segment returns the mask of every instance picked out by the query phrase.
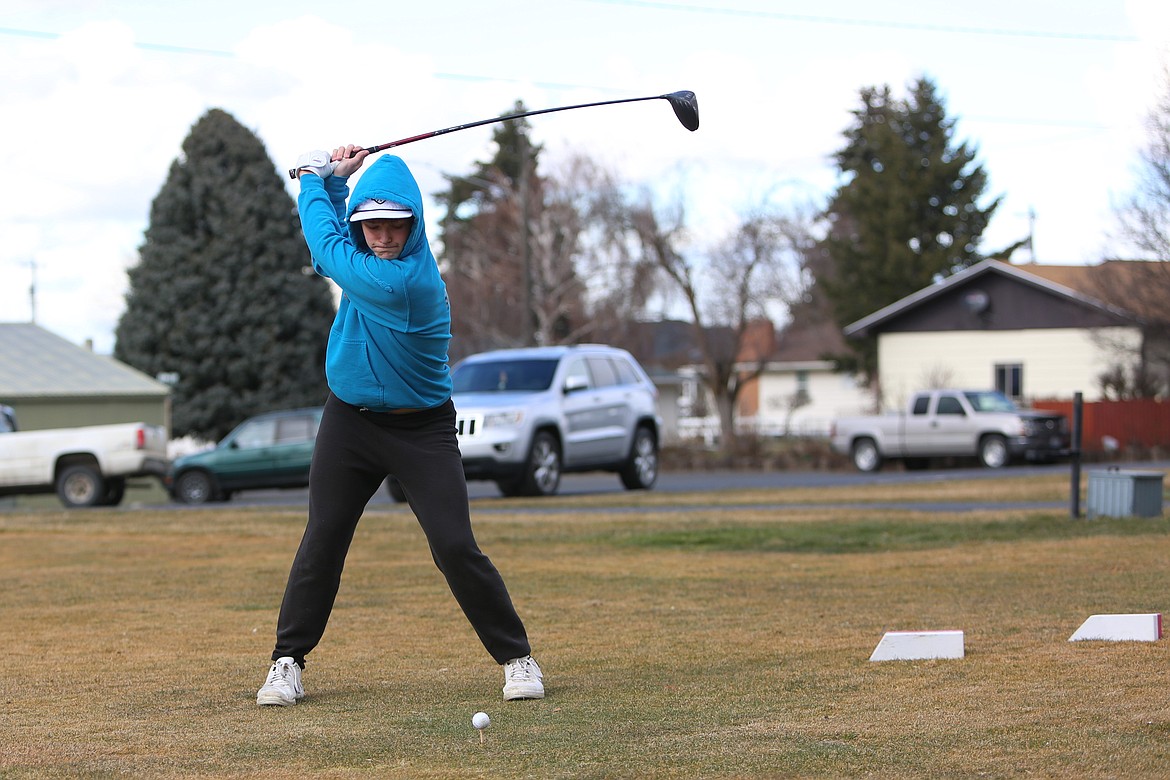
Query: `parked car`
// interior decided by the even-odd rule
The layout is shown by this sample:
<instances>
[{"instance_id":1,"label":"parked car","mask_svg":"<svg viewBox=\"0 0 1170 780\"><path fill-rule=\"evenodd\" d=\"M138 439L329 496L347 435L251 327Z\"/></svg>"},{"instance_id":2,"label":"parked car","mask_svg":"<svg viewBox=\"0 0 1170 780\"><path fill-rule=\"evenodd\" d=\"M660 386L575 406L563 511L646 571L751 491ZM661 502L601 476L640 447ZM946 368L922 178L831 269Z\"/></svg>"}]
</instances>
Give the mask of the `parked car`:
<instances>
[{"instance_id":1,"label":"parked car","mask_svg":"<svg viewBox=\"0 0 1170 780\"><path fill-rule=\"evenodd\" d=\"M557 493L562 473L592 471L615 471L626 489L651 489L658 478L660 421L657 411L657 390L637 361L627 351L603 345L577 345L497 350L469 356L453 369L453 399L457 414L457 434L467 480L492 480L505 496L547 496ZM389 490L394 500L405 500L400 484L390 479Z\"/></svg>"},{"instance_id":2,"label":"parked car","mask_svg":"<svg viewBox=\"0 0 1170 780\"><path fill-rule=\"evenodd\" d=\"M976 457L987 468L1001 468L1016 460L1054 460L1066 454L1069 446L1069 432L1066 418L1059 413L1022 409L998 391L941 389L916 393L910 398L905 411L890 414L840 418L834 421L831 444L836 453L849 454L857 470L868 472L878 470L885 460L903 459L908 468L922 467L933 457Z\"/></svg>"},{"instance_id":3,"label":"parked car","mask_svg":"<svg viewBox=\"0 0 1170 780\"><path fill-rule=\"evenodd\" d=\"M12 407L4 405L0 405L0 433L5 433L17 431L15 413Z\"/></svg>"},{"instance_id":4,"label":"parked car","mask_svg":"<svg viewBox=\"0 0 1170 780\"><path fill-rule=\"evenodd\" d=\"M175 460L164 482L174 499L190 504L229 500L233 492L242 490L303 487L307 485L315 440L322 413L322 408L305 408L265 413L245 420L210 450L184 456Z\"/></svg>"},{"instance_id":5,"label":"parked car","mask_svg":"<svg viewBox=\"0 0 1170 780\"><path fill-rule=\"evenodd\" d=\"M19 429L13 408L0 404L0 496L55 493L66 508L119 505L123 500L128 479L143 477L162 478L168 467L166 448L167 434L165 427L138 422L23 431Z\"/></svg>"}]
</instances>

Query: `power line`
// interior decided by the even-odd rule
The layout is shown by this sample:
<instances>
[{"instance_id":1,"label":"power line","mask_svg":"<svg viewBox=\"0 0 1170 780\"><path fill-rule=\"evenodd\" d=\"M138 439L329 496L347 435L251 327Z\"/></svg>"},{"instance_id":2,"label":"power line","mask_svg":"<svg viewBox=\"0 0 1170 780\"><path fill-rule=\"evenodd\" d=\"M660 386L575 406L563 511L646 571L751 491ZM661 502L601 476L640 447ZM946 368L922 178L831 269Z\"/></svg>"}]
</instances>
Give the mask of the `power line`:
<instances>
[{"instance_id":1,"label":"power line","mask_svg":"<svg viewBox=\"0 0 1170 780\"><path fill-rule=\"evenodd\" d=\"M1017 118L993 116L966 115L958 117L961 122L994 124L1002 124L1022 126L1052 127L1070 129L1099 130L1108 130L1116 126L1097 122L1089 122L1074 120L1029 118Z\"/></svg>"},{"instance_id":2,"label":"power line","mask_svg":"<svg viewBox=\"0 0 1170 780\"><path fill-rule=\"evenodd\" d=\"M557 90L566 89L586 89L605 93L622 94L629 94L629 90L595 85L588 85L568 83L533 81L525 79L509 78L487 75L476 75L442 72L436 72L432 74L436 79L492 83L507 83L525 85L531 85L543 89Z\"/></svg>"},{"instance_id":3,"label":"power line","mask_svg":"<svg viewBox=\"0 0 1170 780\"><path fill-rule=\"evenodd\" d=\"M536 81L479 74L466 74L446 72L434 72L433 76L438 79L470 82L528 84L543 89L586 89L604 93L629 94L629 90L595 85ZM148 42L136 42L132 45L144 50L172 54L207 56L225 58L236 58L236 53L228 51ZM63 33L16 28L0 27L0 36L4 35L42 40L57 40L63 37Z\"/></svg>"},{"instance_id":4,"label":"power line","mask_svg":"<svg viewBox=\"0 0 1170 780\"><path fill-rule=\"evenodd\" d=\"M904 29L922 31L1119 42L1136 42L1136 37L1099 34L1068 34L1039 31L1009 30L867 20L692 5L654 0L585 0L600 4L634 6L666 11L678 11L716 15L762 18L796 22ZM529 85L542 89L560 90L569 89L585 89L603 93L628 94L628 89L589 84L537 81L489 75L446 72L433 72L431 76L441 80ZM228 51L148 42L134 42L136 48L163 53L172 54L236 58L236 53ZM1052 120L1019 120L997 117L966 117L966 121L1009 124L1046 125L1087 129L1107 129L1104 125ZM7 27L0 27L0 35L55 41L63 37L63 33Z\"/></svg>"},{"instance_id":5,"label":"power line","mask_svg":"<svg viewBox=\"0 0 1170 780\"><path fill-rule=\"evenodd\" d=\"M134 46L141 49L166 53L198 55L231 58L235 57L234 53L226 51L144 42L135 42ZM30 38L45 40L57 40L63 37L63 34L53 32L4 27L0 27L0 35Z\"/></svg>"},{"instance_id":6,"label":"power line","mask_svg":"<svg viewBox=\"0 0 1170 780\"><path fill-rule=\"evenodd\" d=\"M1064 33L1052 31L978 27L836 17L693 5L651 0L586 0L598 4L621 5L668 11L676 11L733 17L739 17L803 23L930 32L1045 39L1132 43L1141 40L1136 36L1099 33Z\"/></svg>"}]
</instances>

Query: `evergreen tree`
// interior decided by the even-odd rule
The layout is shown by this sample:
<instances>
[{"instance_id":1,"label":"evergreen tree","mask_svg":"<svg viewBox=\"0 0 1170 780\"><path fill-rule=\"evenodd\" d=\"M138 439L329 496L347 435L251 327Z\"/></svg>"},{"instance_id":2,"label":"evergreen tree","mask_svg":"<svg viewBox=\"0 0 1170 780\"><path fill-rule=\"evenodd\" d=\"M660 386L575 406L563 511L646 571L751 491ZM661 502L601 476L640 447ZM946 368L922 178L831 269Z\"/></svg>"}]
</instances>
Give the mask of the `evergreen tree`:
<instances>
[{"instance_id":1,"label":"evergreen tree","mask_svg":"<svg viewBox=\"0 0 1170 780\"><path fill-rule=\"evenodd\" d=\"M246 417L269 410L321 404L325 399L324 351L335 308L327 281L313 273L293 202L261 141L225 111L213 108L196 122L183 144L183 155L172 164L166 181L154 200L137 267L130 269L127 304L116 331L114 357L150 375L178 374L173 397L172 434L218 439Z\"/></svg>"},{"instance_id":2,"label":"evergreen tree","mask_svg":"<svg viewBox=\"0 0 1170 780\"><path fill-rule=\"evenodd\" d=\"M491 160L478 162L472 172L465 176L451 176L449 190L434 195L446 212L440 226L442 250L439 256L452 308L452 359L491 348L525 346L532 342L535 319L531 299L532 284L533 246L525 226L524 212L529 223L542 212L544 182L536 172L541 148L529 140L530 123L521 119L501 123L492 131L496 152ZM519 100L508 113L522 113L526 108Z\"/></svg>"},{"instance_id":3,"label":"evergreen tree","mask_svg":"<svg viewBox=\"0 0 1170 780\"><path fill-rule=\"evenodd\" d=\"M988 180L983 167L975 163L976 151L966 143L953 144L954 126L931 80L923 78L912 84L908 99L894 99L888 86L860 90L861 107L853 112L855 122L845 133L846 145L835 155L844 183L833 193L827 208L828 234L809 257L810 266L841 327L848 325L932 283L937 277L950 275L983 259L977 245L1001 199L979 206ZM876 341L871 338L858 341L853 356L837 356L844 367L876 376Z\"/></svg>"}]
</instances>

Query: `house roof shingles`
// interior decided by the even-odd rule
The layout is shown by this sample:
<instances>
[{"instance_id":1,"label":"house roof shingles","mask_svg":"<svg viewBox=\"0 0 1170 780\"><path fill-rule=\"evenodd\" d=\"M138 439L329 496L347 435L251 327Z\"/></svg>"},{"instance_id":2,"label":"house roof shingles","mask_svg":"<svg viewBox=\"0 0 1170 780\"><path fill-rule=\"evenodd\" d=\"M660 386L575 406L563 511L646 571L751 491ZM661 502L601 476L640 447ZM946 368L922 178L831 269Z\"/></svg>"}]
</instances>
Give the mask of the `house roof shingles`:
<instances>
[{"instance_id":1,"label":"house roof shingles","mask_svg":"<svg viewBox=\"0 0 1170 780\"><path fill-rule=\"evenodd\" d=\"M999 274L1042 289L1064 298L1078 301L1081 305L1108 312L1123 318L1131 319L1140 312L1134 301L1127 301L1128 305L1117 305L1122 296L1110 290L1111 285L1103 284L1107 280L1118 280L1144 271L1128 261L1114 261L1096 266L1077 266L1011 265L998 260L988 259L907 296L845 327L844 332L846 336L864 335L909 310L986 274Z\"/></svg>"},{"instance_id":2,"label":"house roof shingles","mask_svg":"<svg viewBox=\"0 0 1170 780\"><path fill-rule=\"evenodd\" d=\"M171 392L166 385L110 357L97 355L31 323L0 323L0 401L22 398L125 397L162 397Z\"/></svg>"},{"instance_id":3,"label":"house roof shingles","mask_svg":"<svg viewBox=\"0 0 1170 780\"><path fill-rule=\"evenodd\" d=\"M1164 293L1170 286L1170 263L1143 261L1108 260L1095 265L1045 265L1033 263L1015 266L1017 269L1128 311L1139 317L1148 318L1163 318L1166 307Z\"/></svg>"},{"instance_id":4,"label":"house roof shingles","mask_svg":"<svg viewBox=\"0 0 1170 780\"><path fill-rule=\"evenodd\" d=\"M845 353L849 348L838 325L826 317L813 320L800 320L789 323L779 334L776 348L768 358L770 362L793 363L825 361L827 355Z\"/></svg>"}]
</instances>

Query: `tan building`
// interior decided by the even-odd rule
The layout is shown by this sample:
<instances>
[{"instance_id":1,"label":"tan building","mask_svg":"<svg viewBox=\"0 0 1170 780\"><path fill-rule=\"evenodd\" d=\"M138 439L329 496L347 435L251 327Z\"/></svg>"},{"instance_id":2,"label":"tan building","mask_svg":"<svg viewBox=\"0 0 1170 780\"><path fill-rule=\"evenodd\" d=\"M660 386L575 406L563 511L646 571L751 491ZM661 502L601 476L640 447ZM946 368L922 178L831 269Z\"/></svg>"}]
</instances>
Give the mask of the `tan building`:
<instances>
[{"instance_id":1,"label":"tan building","mask_svg":"<svg viewBox=\"0 0 1170 780\"><path fill-rule=\"evenodd\" d=\"M0 403L14 408L20 429L31 430L127 422L145 422L170 428L170 387L108 356L101 356L31 323L0 323Z\"/></svg>"},{"instance_id":2,"label":"tan building","mask_svg":"<svg viewBox=\"0 0 1170 780\"><path fill-rule=\"evenodd\" d=\"M1148 346L1137 309L1116 303L1127 300L1124 291L1141 286L1140 275L1163 271L1166 264L1113 261L1094 266L1013 265L989 259L919 291L845 327L845 336L877 335L879 406L884 409L900 408L913 391L944 386L999 389L1010 397L1028 402L1043 399L1069 399L1079 391L1087 402L1102 398L1102 376L1135 363Z\"/></svg>"}]
</instances>

